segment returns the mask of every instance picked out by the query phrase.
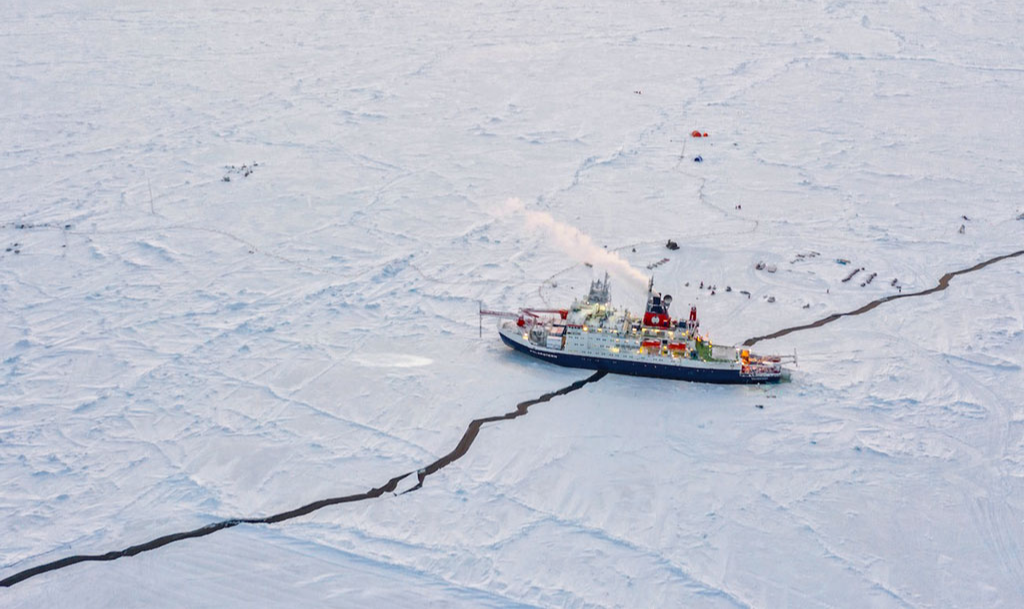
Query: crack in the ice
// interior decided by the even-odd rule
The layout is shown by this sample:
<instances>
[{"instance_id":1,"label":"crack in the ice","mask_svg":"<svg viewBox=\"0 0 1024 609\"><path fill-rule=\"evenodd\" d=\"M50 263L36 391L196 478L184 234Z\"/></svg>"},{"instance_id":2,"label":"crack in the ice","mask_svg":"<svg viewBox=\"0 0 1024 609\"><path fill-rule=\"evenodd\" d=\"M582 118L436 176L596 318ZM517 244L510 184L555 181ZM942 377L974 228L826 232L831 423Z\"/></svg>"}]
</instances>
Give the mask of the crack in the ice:
<instances>
[{"instance_id":1,"label":"crack in the ice","mask_svg":"<svg viewBox=\"0 0 1024 609\"><path fill-rule=\"evenodd\" d=\"M24 570L0 580L0 586L9 587L40 574L57 570L82 562L99 561L110 561L157 549L174 542L186 539L204 537L218 531L242 524L274 524L309 514L330 506L377 498L389 492L394 492L400 481L416 473L418 480L415 486L403 492L403 494L422 488L425 479L465 455L477 437L482 426L487 423L509 420L525 415L530 407L573 392L604 377L607 373L603 371L598 371L590 376L557 390L517 404L516 410L500 415L480 418L471 421L458 444L453 450L425 467L414 472L407 472L389 479L385 484L362 493L319 500L292 510L261 518L233 518L214 523L189 531L166 535L122 550L93 555L75 555Z\"/></svg>"},{"instance_id":2,"label":"crack in the ice","mask_svg":"<svg viewBox=\"0 0 1024 609\"><path fill-rule=\"evenodd\" d=\"M422 487L424 479L465 455L475 440L483 424L505 420L511 420L525 415L530 407L539 403L546 402L554 398L577 390L589 383L598 381L606 375L607 371L597 371L588 378L578 381L566 387L531 400L521 402L516 406L516 410L500 415L476 419L471 422L456 448L446 455L424 468L417 471L418 483L413 487L403 492L403 494L417 490Z\"/></svg>"},{"instance_id":3,"label":"crack in the ice","mask_svg":"<svg viewBox=\"0 0 1024 609\"><path fill-rule=\"evenodd\" d=\"M1014 252L994 257L981 262L973 266L944 274L939 280L937 286L916 292L889 295L872 301L852 311L833 314L813 322L783 329L769 334L748 339L742 345L747 347L752 346L758 342L781 337L797 331L820 327L844 317L859 315L870 311L882 304L896 300L929 295L947 289L952 278L980 270L990 265L1003 260L1024 255L1024 250L1019 250Z\"/></svg>"}]
</instances>

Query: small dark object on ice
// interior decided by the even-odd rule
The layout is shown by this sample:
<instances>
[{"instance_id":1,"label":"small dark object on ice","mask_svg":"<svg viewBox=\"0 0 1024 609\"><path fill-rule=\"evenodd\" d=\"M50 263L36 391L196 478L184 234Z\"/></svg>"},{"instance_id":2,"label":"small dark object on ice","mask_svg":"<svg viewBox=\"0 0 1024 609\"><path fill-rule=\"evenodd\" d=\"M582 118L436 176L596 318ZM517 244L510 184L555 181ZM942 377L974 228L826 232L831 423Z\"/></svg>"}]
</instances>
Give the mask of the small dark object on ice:
<instances>
[{"instance_id":1,"label":"small dark object on ice","mask_svg":"<svg viewBox=\"0 0 1024 609\"><path fill-rule=\"evenodd\" d=\"M764 405L762 404L757 404L754 406L758 409L764 409Z\"/></svg>"},{"instance_id":2,"label":"small dark object on ice","mask_svg":"<svg viewBox=\"0 0 1024 609\"><path fill-rule=\"evenodd\" d=\"M741 290L740 293L746 295L748 299L751 297L751 293L750 292L745 290Z\"/></svg>"},{"instance_id":3,"label":"small dark object on ice","mask_svg":"<svg viewBox=\"0 0 1024 609\"><path fill-rule=\"evenodd\" d=\"M967 215L962 215L962 219L966 221L970 221L969 217L965 216Z\"/></svg>"},{"instance_id":4,"label":"small dark object on ice","mask_svg":"<svg viewBox=\"0 0 1024 609\"><path fill-rule=\"evenodd\" d=\"M713 296L717 293L713 290L711 290L710 295Z\"/></svg>"},{"instance_id":5,"label":"small dark object on ice","mask_svg":"<svg viewBox=\"0 0 1024 609\"><path fill-rule=\"evenodd\" d=\"M803 309L808 309L810 308L810 304L808 303L802 306Z\"/></svg>"},{"instance_id":6,"label":"small dark object on ice","mask_svg":"<svg viewBox=\"0 0 1024 609\"><path fill-rule=\"evenodd\" d=\"M727 286L726 288L726 292L732 292L732 290L731 286Z\"/></svg>"},{"instance_id":7,"label":"small dark object on ice","mask_svg":"<svg viewBox=\"0 0 1024 609\"><path fill-rule=\"evenodd\" d=\"M841 281L846 282L850 281L856 274L858 274L862 269L860 268L856 268L845 278Z\"/></svg>"},{"instance_id":8,"label":"small dark object on ice","mask_svg":"<svg viewBox=\"0 0 1024 609\"><path fill-rule=\"evenodd\" d=\"M693 159L695 163L700 163L703 161L702 156L698 155Z\"/></svg>"},{"instance_id":9,"label":"small dark object on ice","mask_svg":"<svg viewBox=\"0 0 1024 609\"><path fill-rule=\"evenodd\" d=\"M894 287L897 285L898 279L894 277L891 283L891 286Z\"/></svg>"},{"instance_id":10,"label":"small dark object on ice","mask_svg":"<svg viewBox=\"0 0 1024 609\"><path fill-rule=\"evenodd\" d=\"M958 231L960 235L965 233L965 225L961 224Z\"/></svg>"},{"instance_id":11,"label":"small dark object on ice","mask_svg":"<svg viewBox=\"0 0 1024 609\"><path fill-rule=\"evenodd\" d=\"M635 253L636 251L635 246L633 249L632 247L632 252Z\"/></svg>"},{"instance_id":12,"label":"small dark object on ice","mask_svg":"<svg viewBox=\"0 0 1024 609\"><path fill-rule=\"evenodd\" d=\"M762 270L765 268L765 264L763 261L759 261L755 266L755 270Z\"/></svg>"},{"instance_id":13,"label":"small dark object on ice","mask_svg":"<svg viewBox=\"0 0 1024 609\"><path fill-rule=\"evenodd\" d=\"M223 182L229 182L231 181L229 176L225 175L222 179Z\"/></svg>"},{"instance_id":14,"label":"small dark object on ice","mask_svg":"<svg viewBox=\"0 0 1024 609\"><path fill-rule=\"evenodd\" d=\"M650 270L658 267L670 261L668 258L664 258L660 260L659 261L648 264L646 268Z\"/></svg>"},{"instance_id":15,"label":"small dark object on ice","mask_svg":"<svg viewBox=\"0 0 1024 609\"><path fill-rule=\"evenodd\" d=\"M666 245L667 249L669 249L674 251L679 249L679 244L674 241L670 239L668 239Z\"/></svg>"},{"instance_id":16,"label":"small dark object on ice","mask_svg":"<svg viewBox=\"0 0 1024 609\"><path fill-rule=\"evenodd\" d=\"M774 303L776 300L774 296L769 296L767 300L767 302L772 303Z\"/></svg>"}]
</instances>

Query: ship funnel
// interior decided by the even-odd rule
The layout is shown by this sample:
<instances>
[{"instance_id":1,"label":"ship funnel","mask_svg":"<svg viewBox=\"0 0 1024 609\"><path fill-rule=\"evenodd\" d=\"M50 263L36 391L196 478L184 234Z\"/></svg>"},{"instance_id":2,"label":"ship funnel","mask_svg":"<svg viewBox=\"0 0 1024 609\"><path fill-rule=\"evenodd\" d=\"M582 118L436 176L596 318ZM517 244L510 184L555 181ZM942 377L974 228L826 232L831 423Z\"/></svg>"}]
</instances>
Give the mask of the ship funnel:
<instances>
[{"instance_id":1,"label":"ship funnel","mask_svg":"<svg viewBox=\"0 0 1024 609\"><path fill-rule=\"evenodd\" d=\"M649 286L648 299L643 322L646 326L665 327L670 327L671 323L671 319L668 313L667 305L671 302L671 297L667 295L664 299L659 292L653 292L653 277Z\"/></svg>"}]
</instances>

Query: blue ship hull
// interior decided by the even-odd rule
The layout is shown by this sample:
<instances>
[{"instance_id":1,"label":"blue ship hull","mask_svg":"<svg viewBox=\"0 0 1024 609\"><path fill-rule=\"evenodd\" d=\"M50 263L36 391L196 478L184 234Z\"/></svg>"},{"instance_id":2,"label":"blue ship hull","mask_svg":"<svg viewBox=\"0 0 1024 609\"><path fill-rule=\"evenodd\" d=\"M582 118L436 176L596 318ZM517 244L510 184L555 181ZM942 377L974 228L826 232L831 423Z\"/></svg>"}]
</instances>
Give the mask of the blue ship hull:
<instances>
[{"instance_id":1,"label":"blue ship hull","mask_svg":"<svg viewBox=\"0 0 1024 609\"><path fill-rule=\"evenodd\" d=\"M758 377L741 375L738 369L724 369L690 367L591 357L536 349L510 339L503 334L499 333L505 344L520 352L560 366L603 371L618 374L720 384L758 384L779 382L780 377Z\"/></svg>"}]
</instances>

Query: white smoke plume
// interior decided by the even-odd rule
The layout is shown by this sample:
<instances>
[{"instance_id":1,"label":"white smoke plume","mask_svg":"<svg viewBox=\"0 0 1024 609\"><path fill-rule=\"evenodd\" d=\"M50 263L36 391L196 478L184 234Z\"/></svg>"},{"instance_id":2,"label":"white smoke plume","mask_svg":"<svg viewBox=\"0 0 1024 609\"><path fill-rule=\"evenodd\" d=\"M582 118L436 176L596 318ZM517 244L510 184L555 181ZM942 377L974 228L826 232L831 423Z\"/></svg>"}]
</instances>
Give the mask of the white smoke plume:
<instances>
[{"instance_id":1,"label":"white smoke plume","mask_svg":"<svg viewBox=\"0 0 1024 609\"><path fill-rule=\"evenodd\" d=\"M646 292L648 278L616 253L605 249L595 244L592 238L573 226L557 220L547 212L528 210L518 198L511 198L506 203L506 213L522 215L528 227L544 229L564 252L578 262L588 262L596 268L607 271L612 277L627 284L632 289L642 292Z\"/></svg>"}]
</instances>

